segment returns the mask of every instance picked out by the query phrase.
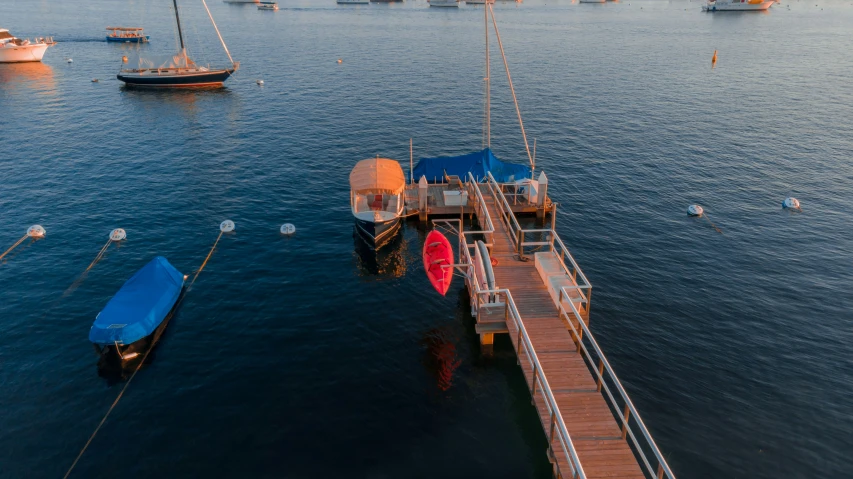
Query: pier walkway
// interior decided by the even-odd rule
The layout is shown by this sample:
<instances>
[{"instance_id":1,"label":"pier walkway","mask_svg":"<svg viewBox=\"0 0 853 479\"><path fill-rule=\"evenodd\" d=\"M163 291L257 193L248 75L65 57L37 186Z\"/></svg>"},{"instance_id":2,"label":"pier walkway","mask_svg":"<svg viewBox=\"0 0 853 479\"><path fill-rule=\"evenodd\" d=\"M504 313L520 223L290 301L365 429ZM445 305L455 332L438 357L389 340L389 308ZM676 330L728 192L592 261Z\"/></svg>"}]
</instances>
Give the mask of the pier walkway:
<instances>
[{"instance_id":1,"label":"pier walkway","mask_svg":"<svg viewBox=\"0 0 853 479\"><path fill-rule=\"evenodd\" d=\"M551 228L522 229L515 216L518 201L515 186L498 184L490 175L486 183L477 183L472 177L465 184L473 204L468 206L477 217L480 231L462 231L462 220L433 220L437 223L457 224L460 235L459 253L471 299L472 312L477 318L476 328L485 352L492 348L494 334L509 334L549 444L547 453L557 478L675 478L588 327L591 286L554 229L556 209L546 200L539 207L551 213ZM493 289L484 289L484 270L477 268L474 260L476 239L483 240L490 252L495 280ZM506 197L516 195L510 202Z\"/></svg>"}]
</instances>

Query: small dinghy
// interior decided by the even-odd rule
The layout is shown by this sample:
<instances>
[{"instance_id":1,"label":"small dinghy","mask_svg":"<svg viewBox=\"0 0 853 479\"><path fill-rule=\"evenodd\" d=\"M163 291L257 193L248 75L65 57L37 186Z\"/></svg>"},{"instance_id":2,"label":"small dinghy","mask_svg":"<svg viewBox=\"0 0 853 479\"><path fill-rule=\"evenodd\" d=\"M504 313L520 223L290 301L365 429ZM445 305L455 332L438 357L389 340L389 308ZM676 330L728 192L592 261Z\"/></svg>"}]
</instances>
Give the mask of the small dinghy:
<instances>
[{"instance_id":1,"label":"small dinghy","mask_svg":"<svg viewBox=\"0 0 853 479\"><path fill-rule=\"evenodd\" d=\"M99 368L122 368L135 358L143 356L147 350L154 346L165 328L172 311L181 294L186 277L176 269L163 257L157 256L127 281L97 316L90 330L89 337L100 357Z\"/></svg>"},{"instance_id":2,"label":"small dinghy","mask_svg":"<svg viewBox=\"0 0 853 479\"><path fill-rule=\"evenodd\" d=\"M423 260L428 279L435 289L444 297L449 289L453 274L453 261L454 255L450 244L446 237L438 231L432 230L427 236L423 251Z\"/></svg>"}]
</instances>

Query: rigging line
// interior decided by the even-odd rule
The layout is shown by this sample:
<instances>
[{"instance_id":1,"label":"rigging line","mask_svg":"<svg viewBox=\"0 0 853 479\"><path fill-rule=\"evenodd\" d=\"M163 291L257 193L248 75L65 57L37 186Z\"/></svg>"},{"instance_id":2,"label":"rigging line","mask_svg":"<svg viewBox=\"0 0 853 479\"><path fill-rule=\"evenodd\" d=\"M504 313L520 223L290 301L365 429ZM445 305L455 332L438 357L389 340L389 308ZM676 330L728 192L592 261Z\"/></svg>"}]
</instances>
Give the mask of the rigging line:
<instances>
[{"instance_id":1,"label":"rigging line","mask_svg":"<svg viewBox=\"0 0 853 479\"><path fill-rule=\"evenodd\" d=\"M484 9L485 41L485 51L486 55L485 70L485 94L484 131L486 146L490 148L491 144L490 123L490 57L489 42L488 19L488 10Z\"/></svg>"},{"instance_id":2,"label":"rigging line","mask_svg":"<svg viewBox=\"0 0 853 479\"><path fill-rule=\"evenodd\" d=\"M112 242L112 239L111 239L107 241L107 242L101 249L94 259L89 265L84 272L87 272L101 259Z\"/></svg>"},{"instance_id":3,"label":"rigging line","mask_svg":"<svg viewBox=\"0 0 853 479\"><path fill-rule=\"evenodd\" d=\"M513 84L511 78L510 72L502 43L491 3L486 2L486 5L491 13L491 16L501 54L507 75L508 80L518 118L527 154L531 165L531 169L535 171L535 165L532 157L523 123L521 114Z\"/></svg>"},{"instance_id":4,"label":"rigging line","mask_svg":"<svg viewBox=\"0 0 853 479\"><path fill-rule=\"evenodd\" d=\"M205 1L206 0L201 0L204 7L207 12L209 17L220 40L227 55L233 66L235 64L228 49L210 12Z\"/></svg>"},{"instance_id":5,"label":"rigging line","mask_svg":"<svg viewBox=\"0 0 853 479\"><path fill-rule=\"evenodd\" d=\"M26 233L22 238L21 238L8 249L1 255L0 256L0 260L4 257L18 246L25 241L28 236Z\"/></svg>"}]
</instances>

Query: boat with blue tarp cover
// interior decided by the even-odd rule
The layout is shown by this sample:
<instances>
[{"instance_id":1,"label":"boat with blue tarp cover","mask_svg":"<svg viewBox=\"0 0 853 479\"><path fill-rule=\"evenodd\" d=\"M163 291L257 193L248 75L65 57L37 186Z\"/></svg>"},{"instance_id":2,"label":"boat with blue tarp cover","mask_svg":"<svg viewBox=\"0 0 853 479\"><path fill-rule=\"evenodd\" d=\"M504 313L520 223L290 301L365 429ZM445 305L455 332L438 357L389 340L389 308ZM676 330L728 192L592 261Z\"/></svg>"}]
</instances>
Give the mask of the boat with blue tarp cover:
<instances>
[{"instance_id":1,"label":"boat with blue tarp cover","mask_svg":"<svg viewBox=\"0 0 853 479\"><path fill-rule=\"evenodd\" d=\"M89 338L101 358L98 366L107 367L117 365L121 366L143 354L156 343L166 326L172 311L181 295L186 277L169 263L167 259L158 255L132 276L110 300L96 318L90 330Z\"/></svg>"},{"instance_id":2,"label":"boat with blue tarp cover","mask_svg":"<svg viewBox=\"0 0 853 479\"><path fill-rule=\"evenodd\" d=\"M464 155L428 158L421 158L413 170L414 178L418 179L424 176L429 183L442 183L446 176L455 176L461 178L467 178L470 171L478 182L484 180L489 171L498 183L509 183L531 178L532 172L529 166L503 162L495 157L490 148L486 148L481 151Z\"/></svg>"}]
</instances>

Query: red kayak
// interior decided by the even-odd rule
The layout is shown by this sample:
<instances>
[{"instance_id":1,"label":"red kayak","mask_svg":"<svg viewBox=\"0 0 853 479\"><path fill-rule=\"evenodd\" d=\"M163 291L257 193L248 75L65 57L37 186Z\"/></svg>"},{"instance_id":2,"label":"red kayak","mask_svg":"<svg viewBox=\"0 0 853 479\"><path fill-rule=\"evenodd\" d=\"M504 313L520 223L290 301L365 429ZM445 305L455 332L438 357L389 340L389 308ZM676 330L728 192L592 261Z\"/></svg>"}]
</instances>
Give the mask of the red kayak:
<instances>
[{"instance_id":1,"label":"red kayak","mask_svg":"<svg viewBox=\"0 0 853 479\"><path fill-rule=\"evenodd\" d=\"M423 251L424 266L429 280L435 289L444 297L449 288L453 275L453 267L452 267L454 255L450 244L446 237L440 232L433 230L427 236Z\"/></svg>"}]
</instances>

